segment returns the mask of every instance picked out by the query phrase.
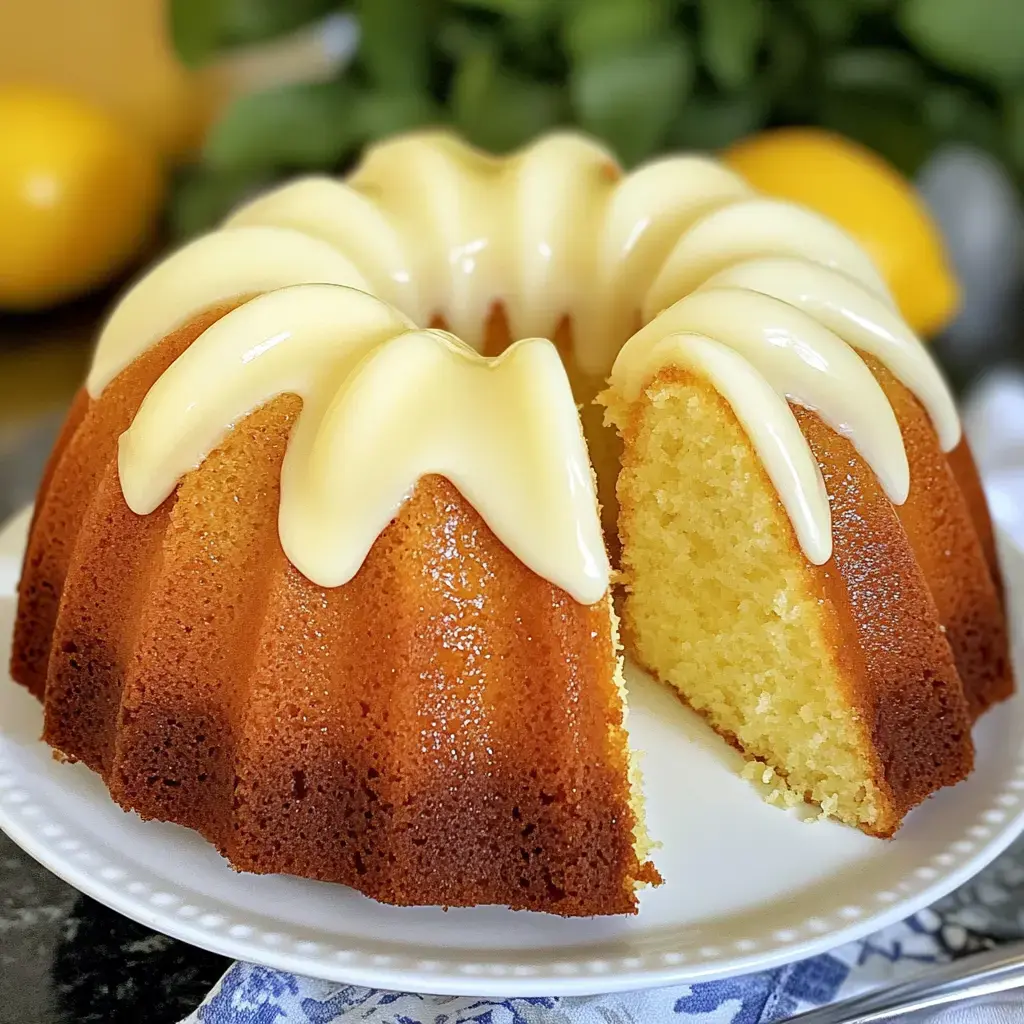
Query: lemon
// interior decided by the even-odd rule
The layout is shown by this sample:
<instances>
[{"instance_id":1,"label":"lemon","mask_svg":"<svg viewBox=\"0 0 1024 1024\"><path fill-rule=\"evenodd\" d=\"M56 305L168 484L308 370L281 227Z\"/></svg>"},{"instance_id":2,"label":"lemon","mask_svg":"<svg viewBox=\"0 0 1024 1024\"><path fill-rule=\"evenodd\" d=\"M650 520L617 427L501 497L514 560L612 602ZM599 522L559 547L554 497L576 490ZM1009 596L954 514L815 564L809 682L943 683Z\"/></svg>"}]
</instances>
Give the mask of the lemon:
<instances>
[{"instance_id":1,"label":"lemon","mask_svg":"<svg viewBox=\"0 0 1024 1024\"><path fill-rule=\"evenodd\" d=\"M956 313L960 300L959 287L948 262L940 234L915 190L901 174L876 153L842 136L812 127L770 130L739 141L723 154L725 161L748 180L754 188L769 195L801 203L831 218L851 233L870 254L884 276L908 324L923 337L939 331Z\"/></svg>"},{"instance_id":2,"label":"lemon","mask_svg":"<svg viewBox=\"0 0 1024 1024\"><path fill-rule=\"evenodd\" d=\"M19 311L39 309L83 293L109 279L132 259L149 236L159 209L163 190L161 167L156 153L105 113L80 100L36 87L0 87L0 309Z\"/></svg>"}]
</instances>

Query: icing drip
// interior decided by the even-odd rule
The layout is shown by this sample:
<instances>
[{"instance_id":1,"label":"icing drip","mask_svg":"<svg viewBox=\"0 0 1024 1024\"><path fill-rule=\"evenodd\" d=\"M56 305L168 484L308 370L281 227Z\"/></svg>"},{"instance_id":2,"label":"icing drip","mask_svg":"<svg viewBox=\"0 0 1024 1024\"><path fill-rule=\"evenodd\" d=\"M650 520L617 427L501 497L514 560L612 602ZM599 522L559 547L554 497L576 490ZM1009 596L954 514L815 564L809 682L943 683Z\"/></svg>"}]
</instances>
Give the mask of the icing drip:
<instances>
[{"instance_id":1,"label":"icing drip","mask_svg":"<svg viewBox=\"0 0 1024 1024\"><path fill-rule=\"evenodd\" d=\"M717 287L698 290L675 303L632 337L622 349L612 369L611 386L628 401L634 401L653 372L665 364L664 349L657 348L664 338L681 333L701 334L727 345L746 359L782 397L814 410L837 432L848 437L875 472L893 503L902 504L909 493L909 468L896 417L879 383L854 350L828 329L797 308L771 296L743 289ZM764 436L777 429L777 420L765 408L763 417L744 415L756 425L750 437L760 452ZM806 499L785 487L779 494L791 513L805 504Z\"/></svg>"},{"instance_id":2,"label":"icing drip","mask_svg":"<svg viewBox=\"0 0 1024 1024\"><path fill-rule=\"evenodd\" d=\"M903 323L875 266L855 242L828 221L801 207L756 196L739 176L710 159L692 156L662 158L624 177L607 150L581 135L551 134L505 159L487 156L442 131L403 136L372 147L347 182L312 176L274 190L239 209L223 227L166 259L125 296L101 335L88 385L93 396L141 351L204 309L231 299L304 283L348 284L390 303L411 318L401 329L442 321L469 345L482 350L490 314L500 304L513 337L553 334L566 317L572 322L569 369L580 390L577 400L588 401L611 371L612 399L635 400L658 369L673 362L705 375L731 404L760 454L809 558L823 562L831 552L831 523L822 483L787 403L805 404L853 441L895 503L905 500L909 485L906 454L892 408L858 352L876 357L922 400L945 450L955 447L961 432L951 396L926 350ZM163 455L163 491L206 454L195 446ZM588 514L566 487L549 510L553 519ZM538 553L548 535L540 528L519 554L531 566L549 565ZM170 373L168 388L183 390L162 408L184 408L192 379ZM472 501L499 522L488 496L476 490ZM297 475L290 448L284 502ZM393 354L380 363L393 369L400 389L403 371ZM459 347L449 340L440 364L450 367ZM498 377L537 358L516 355ZM296 320L280 330L313 328L296 309ZM363 344L335 320L351 351ZM316 388L306 382L305 410L318 401ZM447 392L452 401L473 405L472 396ZM536 452L528 473L540 473L541 456ZM501 481L488 477L488 487L503 494ZM376 388L381 408L394 408ZM422 341L409 350L418 360Z\"/></svg>"},{"instance_id":3,"label":"icing drip","mask_svg":"<svg viewBox=\"0 0 1024 1024\"><path fill-rule=\"evenodd\" d=\"M755 444L770 479L780 494L792 496L788 508L798 540L811 562L822 564L830 558L832 542L828 496L817 464L788 403L743 354L723 343L699 334L680 333L664 335L656 344L647 365L650 371L669 365L691 370L707 378L735 411L738 419Z\"/></svg>"},{"instance_id":4,"label":"icing drip","mask_svg":"<svg viewBox=\"0 0 1024 1024\"><path fill-rule=\"evenodd\" d=\"M340 284L368 290L365 278L347 258L324 242L292 230L278 227L250 227L223 230L201 237L169 256L140 280L120 301L102 330L87 381L88 392L96 398L106 385L140 353L208 308L233 299L294 284L316 282Z\"/></svg>"},{"instance_id":5,"label":"icing drip","mask_svg":"<svg viewBox=\"0 0 1024 1024\"><path fill-rule=\"evenodd\" d=\"M431 310L423 297L422 281L412 268L408 246L380 209L371 199L333 179L317 176L297 180L266 193L241 208L225 221L225 227L277 226L291 229L325 242L351 260L357 260L374 294L397 306L418 322L428 322Z\"/></svg>"},{"instance_id":6,"label":"icing drip","mask_svg":"<svg viewBox=\"0 0 1024 1024\"><path fill-rule=\"evenodd\" d=\"M677 299L694 290L712 274L747 259L770 255L785 255L798 257L843 271L875 292L883 301L892 307L892 300L884 283L868 255L842 230L820 215L791 203L760 198L742 200L710 213L680 237L647 292L642 307L644 320L650 319Z\"/></svg>"},{"instance_id":7,"label":"icing drip","mask_svg":"<svg viewBox=\"0 0 1024 1024\"><path fill-rule=\"evenodd\" d=\"M600 286L591 297L596 313L590 317L579 362L591 371L606 375L622 343L636 328L641 311L641 299L675 244L694 224L711 211L752 194L740 176L711 159L695 156L663 158L640 168L622 180L609 197L601 237L598 278Z\"/></svg>"},{"instance_id":8,"label":"icing drip","mask_svg":"<svg viewBox=\"0 0 1024 1024\"><path fill-rule=\"evenodd\" d=\"M402 137L371 149L345 186L369 198L405 240L409 257L409 272L430 304L422 308L418 320L424 324L440 313L455 333L479 348L482 341L482 326L492 302L499 296L492 289L497 280L507 280L510 247L501 232L501 208L493 187L501 176L502 161L466 147L445 133L425 133ZM354 243L363 246L361 235Z\"/></svg>"},{"instance_id":9,"label":"icing drip","mask_svg":"<svg viewBox=\"0 0 1024 1024\"><path fill-rule=\"evenodd\" d=\"M362 291L328 285L305 285L278 289L240 306L207 329L153 385L119 446L119 471L126 502L138 514L150 513L170 495L181 476L198 465L240 418L279 394L295 393L304 400L282 467L279 529L285 555L312 581L327 588L343 585L355 575L372 545L423 475L437 473L451 480L503 542L526 565L586 605L604 598L609 574L588 455L565 370L553 345L545 339L520 340L497 358L486 358L444 331L418 330L392 307Z\"/></svg>"},{"instance_id":10,"label":"icing drip","mask_svg":"<svg viewBox=\"0 0 1024 1024\"><path fill-rule=\"evenodd\" d=\"M895 311L875 294L840 272L805 260L781 256L739 263L712 276L703 286L743 288L779 299L803 311L856 349L876 357L906 386L916 394L929 414L944 450L952 450L960 441L961 426L953 399L936 365L918 339Z\"/></svg>"}]
</instances>

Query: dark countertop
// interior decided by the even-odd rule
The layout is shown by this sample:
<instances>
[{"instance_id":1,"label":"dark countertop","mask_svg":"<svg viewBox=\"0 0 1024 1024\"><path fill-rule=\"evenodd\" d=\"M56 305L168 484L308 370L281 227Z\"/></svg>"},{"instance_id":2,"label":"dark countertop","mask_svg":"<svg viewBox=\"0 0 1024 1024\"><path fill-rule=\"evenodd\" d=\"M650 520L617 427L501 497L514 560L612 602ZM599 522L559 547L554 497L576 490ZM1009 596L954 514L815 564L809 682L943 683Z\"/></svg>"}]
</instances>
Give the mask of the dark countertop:
<instances>
[{"instance_id":1,"label":"dark countertop","mask_svg":"<svg viewBox=\"0 0 1024 1024\"><path fill-rule=\"evenodd\" d=\"M153 932L127 919L77 892L31 859L0 832L0 1024L139 1024L172 1024L191 1013L230 964L230 960Z\"/></svg>"}]
</instances>

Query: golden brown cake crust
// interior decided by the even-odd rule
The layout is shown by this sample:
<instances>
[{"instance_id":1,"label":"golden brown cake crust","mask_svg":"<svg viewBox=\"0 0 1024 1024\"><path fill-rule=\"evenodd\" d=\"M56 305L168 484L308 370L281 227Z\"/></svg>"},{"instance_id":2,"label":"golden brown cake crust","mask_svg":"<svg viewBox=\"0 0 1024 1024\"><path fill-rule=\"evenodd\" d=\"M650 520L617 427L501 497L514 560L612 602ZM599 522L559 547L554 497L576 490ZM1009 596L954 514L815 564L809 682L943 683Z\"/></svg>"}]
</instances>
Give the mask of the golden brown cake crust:
<instances>
[{"instance_id":1,"label":"golden brown cake crust","mask_svg":"<svg viewBox=\"0 0 1024 1024\"><path fill-rule=\"evenodd\" d=\"M999 596L1003 599L1003 587L994 529L979 472L966 437L962 437L957 447L947 454L947 460L968 507Z\"/></svg>"},{"instance_id":2,"label":"golden brown cake crust","mask_svg":"<svg viewBox=\"0 0 1024 1024\"><path fill-rule=\"evenodd\" d=\"M846 677L853 681L852 703L859 709L877 768L875 782L889 796L890 812L879 824L877 835L891 836L907 812L936 790L964 779L974 767L969 713L954 659L921 567L899 519L875 477L848 440L835 433L813 413L794 406L794 411L821 469L832 508L833 556L824 566L814 568L834 610L840 633L836 640L836 653L851 668Z\"/></svg>"},{"instance_id":3,"label":"golden brown cake crust","mask_svg":"<svg viewBox=\"0 0 1024 1024\"><path fill-rule=\"evenodd\" d=\"M121 806L200 830L241 870L290 873L349 884L385 903L457 905L495 903L571 916L636 912L635 883L661 881L652 865L637 863L610 609L605 602L587 608L529 570L502 545L453 485L438 476L423 479L349 584L329 591L312 584L285 559L277 533L280 464L300 400L284 395L248 416L156 512L140 518L124 504L117 475L116 441L154 379L212 319L208 317L164 340L120 375L96 402L76 403L75 418L40 503L24 580L15 656L16 678L45 696L45 737L58 751L99 771Z\"/></svg>"},{"instance_id":4,"label":"golden brown cake crust","mask_svg":"<svg viewBox=\"0 0 1024 1024\"><path fill-rule=\"evenodd\" d=\"M127 429L152 381L210 324L230 308L226 307L203 315L146 352L109 386L101 404L91 403L84 391L77 397L46 472L37 500L19 587L19 601L12 652L11 673L39 699L43 698L51 639L65 577L82 518L92 498L102 472L116 456L117 438Z\"/></svg>"},{"instance_id":5,"label":"golden brown cake crust","mask_svg":"<svg viewBox=\"0 0 1024 1024\"><path fill-rule=\"evenodd\" d=\"M899 421L910 466L911 489L907 501L896 510L912 545L946 631L973 720L993 704L1010 696L1014 689L1009 652L1009 639L1000 594L992 577L986 553L977 528L978 513L971 508L924 409L910 391L876 361L867 360L882 385Z\"/></svg>"}]
</instances>

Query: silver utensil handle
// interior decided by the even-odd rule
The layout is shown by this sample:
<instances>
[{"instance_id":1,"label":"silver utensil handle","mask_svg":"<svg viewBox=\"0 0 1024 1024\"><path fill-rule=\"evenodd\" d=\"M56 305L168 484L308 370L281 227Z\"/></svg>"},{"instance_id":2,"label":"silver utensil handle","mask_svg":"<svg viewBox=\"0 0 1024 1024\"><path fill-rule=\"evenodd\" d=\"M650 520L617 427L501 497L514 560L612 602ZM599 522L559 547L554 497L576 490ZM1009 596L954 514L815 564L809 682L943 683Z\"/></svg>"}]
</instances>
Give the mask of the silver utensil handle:
<instances>
[{"instance_id":1,"label":"silver utensil handle","mask_svg":"<svg viewBox=\"0 0 1024 1024\"><path fill-rule=\"evenodd\" d=\"M898 1019L909 1013L941 1008L955 1003L992 995L1024 987L1024 942L1014 942L983 953L971 955L938 967L930 967L919 976L905 982L787 1018L793 1024L871 1024Z\"/></svg>"}]
</instances>

